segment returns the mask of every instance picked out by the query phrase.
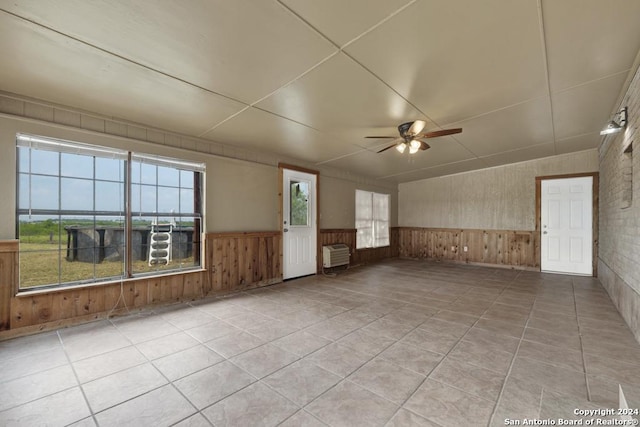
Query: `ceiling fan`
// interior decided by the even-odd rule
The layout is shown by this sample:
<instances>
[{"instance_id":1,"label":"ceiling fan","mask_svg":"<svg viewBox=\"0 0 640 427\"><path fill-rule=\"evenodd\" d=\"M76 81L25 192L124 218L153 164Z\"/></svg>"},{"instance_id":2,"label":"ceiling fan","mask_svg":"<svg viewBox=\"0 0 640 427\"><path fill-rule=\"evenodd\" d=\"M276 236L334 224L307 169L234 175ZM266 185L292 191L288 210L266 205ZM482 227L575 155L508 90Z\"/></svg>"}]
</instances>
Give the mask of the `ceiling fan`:
<instances>
[{"instance_id":1,"label":"ceiling fan","mask_svg":"<svg viewBox=\"0 0 640 427\"><path fill-rule=\"evenodd\" d=\"M420 150L425 150L431 147L421 139L433 138L455 134L462 132L462 128L445 129L441 130L423 133L422 132L426 125L426 121L417 120L416 121L404 123L398 126L400 137L380 136L368 136L365 138L395 138L392 144L377 152L380 153L394 147L402 154L409 146L409 153L412 154L416 153Z\"/></svg>"}]
</instances>

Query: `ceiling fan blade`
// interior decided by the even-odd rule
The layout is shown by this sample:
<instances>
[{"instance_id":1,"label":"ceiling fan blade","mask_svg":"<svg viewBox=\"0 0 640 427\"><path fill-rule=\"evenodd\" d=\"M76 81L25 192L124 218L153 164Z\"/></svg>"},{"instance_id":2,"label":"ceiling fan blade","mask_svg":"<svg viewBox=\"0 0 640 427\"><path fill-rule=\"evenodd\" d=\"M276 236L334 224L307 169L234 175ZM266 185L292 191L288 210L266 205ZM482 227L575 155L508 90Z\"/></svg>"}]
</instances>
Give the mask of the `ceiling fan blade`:
<instances>
[{"instance_id":1,"label":"ceiling fan blade","mask_svg":"<svg viewBox=\"0 0 640 427\"><path fill-rule=\"evenodd\" d=\"M415 120L407 132L408 135L415 135L420 134L425 127L427 123L421 120Z\"/></svg>"},{"instance_id":2,"label":"ceiling fan blade","mask_svg":"<svg viewBox=\"0 0 640 427\"><path fill-rule=\"evenodd\" d=\"M390 145L385 148L384 148L381 150L377 151L377 153L381 153L394 147L398 144L395 143L391 145Z\"/></svg>"},{"instance_id":3,"label":"ceiling fan blade","mask_svg":"<svg viewBox=\"0 0 640 427\"><path fill-rule=\"evenodd\" d=\"M462 132L462 128L454 128L452 129L446 129L435 131L425 133L418 136L420 138L432 138L444 136L461 133Z\"/></svg>"},{"instance_id":4,"label":"ceiling fan blade","mask_svg":"<svg viewBox=\"0 0 640 427\"><path fill-rule=\"evenodd\" d=\"M365 138L381 139L386 138L396 138L396 136L366 136Z\"/></svg>"},{"instance_id":5,"label":"ceiling fan blade","mask_svg":"<svg viewBox=\"0 0 640 427\"><path fill-rule=\"evenodd\" d=\"M405 142L403 138L397 138L392 142L394 143L384 148L377 152L378 153L384 152L385 151L396 146L401 142Z\"/></svg>"},{"instance_id":6,"label":"ceiling fan blade","mask_svg":"<svg viewBox=\"0 0 640 427\"><path fill-rule=\"evenodd\" d=\"M426 150L430 148L430 145L423 141L420 141L421 144L419 148L421 150Z\"/></svg>"}]
</instances>

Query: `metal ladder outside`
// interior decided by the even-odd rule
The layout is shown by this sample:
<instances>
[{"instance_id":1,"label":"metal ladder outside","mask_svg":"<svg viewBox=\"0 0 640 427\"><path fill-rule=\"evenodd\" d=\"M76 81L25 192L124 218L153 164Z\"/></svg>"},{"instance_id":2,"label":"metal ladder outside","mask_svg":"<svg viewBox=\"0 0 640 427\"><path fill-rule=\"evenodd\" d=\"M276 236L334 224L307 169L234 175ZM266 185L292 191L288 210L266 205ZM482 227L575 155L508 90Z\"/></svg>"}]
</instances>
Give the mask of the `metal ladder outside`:
<instances>
[{"instance_id":1,"label":"metal ladder outside","mask_svg":"<svg viewBox=\"0 0 640 427\"><path fill-rule=\"evenodd\" d=\"M172 257L172 233L175 223L158 223L158 219L154 219L151 224L148 265L150 266L160 264L169 264Z\"/></svg>"}]
</instances>

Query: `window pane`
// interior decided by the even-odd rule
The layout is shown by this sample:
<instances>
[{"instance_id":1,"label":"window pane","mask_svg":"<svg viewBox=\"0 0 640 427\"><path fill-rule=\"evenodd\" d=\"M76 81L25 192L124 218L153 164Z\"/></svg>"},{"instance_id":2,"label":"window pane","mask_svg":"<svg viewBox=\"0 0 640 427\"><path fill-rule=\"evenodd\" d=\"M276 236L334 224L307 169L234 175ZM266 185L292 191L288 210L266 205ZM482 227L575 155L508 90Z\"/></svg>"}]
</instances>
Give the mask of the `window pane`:
<instances>
[{"instance_id":1,"label":"window pane","mask_svg":"<svg viewBox=\"0 0 640 427\"><path fill-rule=\"evenodd\" d=\"M180 189L180 213L194 213L194 189Z\"/></svg>"},{"instance_id":2,"label":"window pane","mask_svg":"<svg viewBox=\"0 0 640 427\"><path fill-rule=\"evenodd\" d=\"M124 212L124 183L95 181L96 192L95 201L96 202L95 209L98 211Z\"/></svg>"},{"instance_id":3,"label":"window pane","mask_svg":"<svg viewBox=\"0 0 640 427\"><path fill-rule=\"evenodd\" d=\"M159 213L179 213L180 191L178 188L164 187L158 187L158 207L157 209Z\"/></svg>"},{"instance_id":4,"label":"window pane","mask_svg":"<svg viewBox=\"0 0 640 427\"><path fill-rule=\"evenodd\" d=\"M138 162L131 162L131 182L134 183L138 184L142 181L140 181L141 175L141 164Z\"/></svg>"},{"instance_id":5,"label":"window pane","mask_svg":"<svg viewBox=\"0 0 640 427\"><path fill-rule=\"evenodd\" d=\"M29 184L29 176L26 174L19 174L18 181L19 179L19 187L17 197L18 195L18 209L29 209L29 191L30 193Z\"/></svg>"},{"instance_id":6,"label":"window pane","mask_svg":"<svg viewBox=\"0 0 640 427\"><path fill-rule=\"evenodd\" d=\"M140 182L143 184L147 184L156 185L157 181L157 174L156 176L157 168L155 165L151 165L142 163L140 167L140 175L141 173Z\"/></svg>"},{"instance_id":7,"label":"window pane","mask_svg":"<svg viewBox=\"0 0 640 427\"><path fill-rule=\"evenodd\" d=\"M178 170L173 168L158 166L158 184L160 185L167 186L178 187L179 185L180 174Z\"/></svg>"},{"instance_id":8,"label":"window pane","mask_svg":"<svg viewBox=\"0 0 640 427\"><path fill-rule=\"evenodd\" d=\"M28 148L24 147L18 147L17 149L18 163L18 171L21 172L28 172L29 170L29 159L30 151Z\"/></svg>"},{"instance_id":9,"label":"window pane","mask_svg":"<svg viewBox=\"0 0 640 427\"><path fill-rule=\"evenodd\" d=\"M62 178L61 185L61 210L84 210L89 211L93 210L93 200L94 196L93 189L93 181L89 180L79 179Z\"/></svg>"},{"instance_id":10,"label":"window pane","mask_svg":"<svg viewBox=\"0 0 640 427\"><path fill-rule=\"evenodd\" d=\"M183 188L194 188L194 178L196 173L191 171L187 171L181 170L180 173L180 186Z\"/></svg>"},{"instance_id":11,"label":"window pane","mask_svg":"<svg viewBox=\"0 0 640 427\"><path fill-rule=\"evenodd\" d=\"M91 156L61 153L61 176L83 178L93 178L93 157Z\"/></svg>"},{"instance_id":12,"label":"window pane","mask_svg":"<svg viewBox=\"0 0 640 427\"><path fill-rule=\"evenodd\" d=\"M156 191L157 187L153 186L145 185L140 185L140 210L143 212L156 212L157 208Z\"/></svg>"},{"instance_id":13,"label":"window pane","mask_svg":"<svg viewBox=\"0 0 640 427\"><path fill-rule=\"evenodd\" d=\"M125 164L124 160L112 159L96 157L95 160L95 177L100 180L119 181L121 182L124 181L124 176Z\"/></svg>"},{"instance_id":14,"label":"window pane","mask_svg":"<svg viewBox=\"0 0 640 427\"><path fill-rule=\"evenodd\" d=\"M31 173L54 175L58 175L59 171L59 153L48 151L37 150L31 149Z\"/></svg>"},{"instance_id":15,"label":"window pane","mask_svg":"<svg viewBox=\"0 0 640 427\"><path fill-rule=\"evenodd\" d=\"M34 215L30 217L26 215L20 215L18 219L18 237L20 241L20 288L26 288L38 286L56 284L59 279L59 265L62 248L66 247L66 239L62 238L60 224L57 218Z\"/></svg>"},{"instance_id":16,"label":"window pane","mask_svg":"<svg viewBox=\"0 0 640 427\"><path fill-rule=\"evenodd\" d=\"M309 182L292 181L290 183L290 225L295 226L308 226L309 218L309 205L308 201L309 189Z\"/></svg>"},{"instance_id":17,"label":"window pane","mask_svg":"<svg viewBox=\"0 0 640 427\"><path fill-rule=\"evenodd\" d=\"M56 177L49 177L33 175L31 179L32 180L31 187L31 207L34 209L59 209L59 198L58 185L59 179Z\"/></svg>"}]
</instances>

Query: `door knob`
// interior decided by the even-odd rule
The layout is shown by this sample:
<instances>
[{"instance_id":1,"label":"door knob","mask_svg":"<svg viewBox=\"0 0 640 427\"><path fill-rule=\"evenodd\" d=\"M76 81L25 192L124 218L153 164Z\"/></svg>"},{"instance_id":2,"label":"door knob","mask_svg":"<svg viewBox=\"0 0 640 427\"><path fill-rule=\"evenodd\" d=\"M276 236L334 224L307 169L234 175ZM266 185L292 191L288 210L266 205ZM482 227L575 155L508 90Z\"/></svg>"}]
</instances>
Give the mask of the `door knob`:
<instances>
[{"instance_id":1,"label":"door knob","mask_svg":"<svg viewBox=\"0 0 640 427\"><path fill-rule=\"evenodd\" d=\"M284 228L283 230L284 232L288 232L288 228Z\"/></svg>"},{"instance_id":2,"label":"door knob","mask_svg":"<svg viewBox=\"0 0 640 427\"><path fill-rule=\"evenodd\" d=\"M547 234L547 231L544 231L543 234Z\"/></svg>"}]
</instances>

